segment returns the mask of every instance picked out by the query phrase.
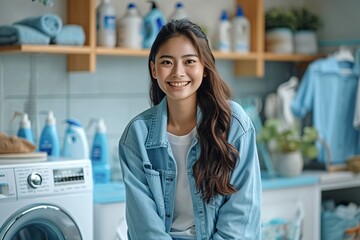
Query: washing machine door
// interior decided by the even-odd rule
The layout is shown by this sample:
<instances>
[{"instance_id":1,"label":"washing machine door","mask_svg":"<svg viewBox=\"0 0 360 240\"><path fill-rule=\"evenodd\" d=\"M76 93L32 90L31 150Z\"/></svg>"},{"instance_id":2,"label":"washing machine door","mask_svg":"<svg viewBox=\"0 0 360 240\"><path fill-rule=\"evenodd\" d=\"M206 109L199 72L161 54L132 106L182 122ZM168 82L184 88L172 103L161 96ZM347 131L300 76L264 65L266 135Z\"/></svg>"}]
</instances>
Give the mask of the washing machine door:
<instances>
[{"instance_id":1,"label":"washing machine door","mask_svg":"<svg viewBox=\"0 0 360 240\"><path fill-rule=\"evenodd\" d=\"M16 213L6 221L0 230L0 240L69 240L67 239L76 240L82 240L82 236L78 227L74 221L66 212L55 206L51 205L46 205L44 204L30 207Z\"/></svg>"}]
</instances>

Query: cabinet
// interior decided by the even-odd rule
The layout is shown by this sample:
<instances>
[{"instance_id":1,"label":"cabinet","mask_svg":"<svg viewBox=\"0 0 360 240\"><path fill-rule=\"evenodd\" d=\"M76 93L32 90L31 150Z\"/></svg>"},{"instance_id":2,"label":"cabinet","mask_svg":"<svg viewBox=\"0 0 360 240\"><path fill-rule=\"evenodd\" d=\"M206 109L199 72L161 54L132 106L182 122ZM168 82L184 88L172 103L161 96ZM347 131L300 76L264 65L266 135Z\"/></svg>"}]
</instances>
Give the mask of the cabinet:
<instances>
[{"instance_id":1,"label":"cabinet","mask_svg":"<svg viewBox=\"0 0 360 240\"><path fill-rule=\"evenodd\" d=\"M96 45L96 0L75 0L77 1L67 0L67 23L72 24L78 24L84 27L86 38L85 45L81 47L63 46L49 45L51 46L40 46L28 45L0 47L0 53L10 52L23 53L37 53L60 54L66 54L68 59L67 65L68 71L72 72L81 71L96 72L96 55L103 55L128 56L148 57L148 50L133 50L121 48L115 48L111 49L98 47ZM236 3L242 5L246 14L251 22L251 52L246 54L213 52L216 59L234 60L234 73L238 76L252 76L261 77L265 74L264 69L265 61L283 61L306 62L312 61L320 56L291 54L286 55L266 53L264 51L264 0L237 0Z\"/></svg>"}]
</instances>

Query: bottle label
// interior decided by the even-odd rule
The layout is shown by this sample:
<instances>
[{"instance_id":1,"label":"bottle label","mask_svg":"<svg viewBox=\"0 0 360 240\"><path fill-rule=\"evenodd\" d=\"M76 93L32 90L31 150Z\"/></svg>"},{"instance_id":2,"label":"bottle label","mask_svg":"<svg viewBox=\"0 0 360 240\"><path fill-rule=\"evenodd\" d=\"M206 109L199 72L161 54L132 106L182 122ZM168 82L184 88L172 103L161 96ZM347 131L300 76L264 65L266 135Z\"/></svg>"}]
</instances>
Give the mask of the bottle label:
<instances>
[{"instance_id":1,"label":"bottle label","mask_svg":"<svg viewBox=\"0 0 360 240\"><path fill-rule=\"evenodd\" d=\"M100 146L94 146L92 150L91 160L94 162L98 162L101 161L102 149Z\"/></svg>"},{"instance_id":2,"label":"bottle label","mask_svg":"<svg viewBox=\"0 0 360 240\"><path fill-rule=\"evenodd\" d=\"M114 16L104 16L104 29L107 30L112 30L110 31L116 30L116 17Z\"/></svg>"},{"instance_id":3,"label":"bottle label","mask_svg":"<svg viewBox=\"0 0 360 240\"><path fill-rule=\"evenodd\" d=\"M41 145L39 150L42 152L46 152L48 156L49 154L51 157L52 153L52 145L49 141L45 140Z\"/></svg>"}]
</instances>

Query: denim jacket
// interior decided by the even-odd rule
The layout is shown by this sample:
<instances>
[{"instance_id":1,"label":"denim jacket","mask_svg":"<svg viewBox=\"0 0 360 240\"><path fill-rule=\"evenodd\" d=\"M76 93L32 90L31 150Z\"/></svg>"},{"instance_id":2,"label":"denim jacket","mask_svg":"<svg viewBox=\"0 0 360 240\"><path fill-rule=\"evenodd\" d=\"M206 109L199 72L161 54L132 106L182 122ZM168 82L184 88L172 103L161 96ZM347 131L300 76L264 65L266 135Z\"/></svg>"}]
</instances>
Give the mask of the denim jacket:
<instances>
[{"instance_id":1,"label":"denim jacket","mask_svg":"<svg viewBox=\"0 0 360 240\"><path fill-rule=\"evenodd\" d=\"M162 102L138 115L127 126L119 142L119 154L126 191L126 219L128 227L128 237L132 240L171 240L169 233L172 225L177 168L167 137L167 101L165 96ZM240 239L246 239L257 240L261 238L260 229L261 197L261 182L256 144L256 134L250 119L239 105L234 102L230 101L232 112L230 129L227 140L239 151L239 158L231 176L230 182L239 191L229 196L216 195L209 203L204 202L195 186L195 181L192 175L192 167L200 155L200 146L197 136L193 141L187 156L187 170L192 198L194 212L196 233L197 240ZM201 117L201 113L198 108L197 122Z\"/></svg>"}]
</instances>

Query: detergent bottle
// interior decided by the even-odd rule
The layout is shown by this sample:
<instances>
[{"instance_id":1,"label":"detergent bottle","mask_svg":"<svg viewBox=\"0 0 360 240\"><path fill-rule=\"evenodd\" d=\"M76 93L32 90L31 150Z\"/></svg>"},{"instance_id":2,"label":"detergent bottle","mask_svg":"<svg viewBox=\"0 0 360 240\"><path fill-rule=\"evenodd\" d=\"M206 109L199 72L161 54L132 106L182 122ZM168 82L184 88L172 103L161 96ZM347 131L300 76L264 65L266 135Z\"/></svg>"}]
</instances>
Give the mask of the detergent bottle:
<instances>
[{"instance_id":1,"label":"detergent bottle","mask_svg":"<svg viewBox=\"0 0 360 240\"><path fill-rule=\"evenodd\" d=\"M156 37L160 30L162 26L166 23L165 18L163 14L157 7L155 2L154 1L150 1L152 4L152 8L148 14L144 17L144 29L145 33L143 45L143 48L151 48L152 45L156 38Z\"/></svg>"},{"instance_id":2,"label":"detergent bottle","mask_svg":"<svg viewBox=\"0 0 360 240\"><path fill-rule=\"evenodd\" d=\"M92 162L93 172L93 177L94 183L106 183L110 182L111 178L111 174L109 162L109 155L108 142L106 134L107 129L104 121L101 117L100 119L92 119L89 125L95 122L97 123L90 156Z\"/></svg>"},{"instance_id":3,"label":"detergent bottle","mask_svg":"<svg viewBox=\"0 0 360 240\"><path fill-rule=\"evenodd\" d=\"M97 42L99 46L108 47L115 47L116 43L116 12L110 0L102 0L100 4L97 8L96 10L97 22Z\"/></svg>"},{"instance_id":4,"label":"detergent bottle","mask_svg":"<svg viewBox=\"0 0 360 240\"><path fill-rule=\"evenodd\" d=\"M184 4L181 2L177 2L175 6L175 9L173 13L171 14L170 19L170 20L174 20L187 19L189 18L187 12L185 11Z\"/></svg>"},{"instance_id":5,"label":"detergent bottle","mask_svg":"<svg viewBox=\"0 0 360 240\"><path fill-rule=\"evenodd\" d=\"M60 150L58 133L56 127L56 120L52 111L47 111L49 112L40 112L43 113L47 113L47 117L45 121L45 125L42 131L39 143L39 151L42 152L47 152L47 155L50 156L58 157L60 154Z\"/></svg>"},{"instance_id":6,"label":"detergent bottle","mask_svg":"<svg viewBox=\"0 0 360 240\"><path fill-rule=\"evenodd\" d=\"M231 37L230 33L231 29L231 24L226 11L224 10L223 9L221 16L219 25L218 38L218 50L222 52L230 52L231 48Z\"/></svg>"},{"instance_id":7,"label":"detergent bottle","mask_svg":"<svg viewBox=\"0 0 360 240\"><path fill-rule=\"evenodd\" d=\"M144 26L143 19L140 15L138 9L134 3L129 3L125 16L118 21L118 46L131 49L140 49L142 48L144 36L143 29Z\"/></svg>"},{"instance_id":8,"label":"detergent bottle","mask_svg":"<svg viewBox=\"0 0 360 240\"><path fill-rule=\"evenodd\" d=\"M31 122L28 117L28 115L27 113L19 112L15 112L13 117L11 121L12 121L18 116L22 117L19 125L19 128L17 134L17 136L25 139L31 143L34 144L34 138L31 127Z\"/></svg>"},{"instance_id":9,"label":"detergent bottle","mask_svg":"<svg viewBox=\"0 0 360 240\"><path fill-rule=\"evenodd\" d=\"M244 16L242 7L240 6L241 5L237 6L237 12L235 17L233 18L231 26L232 28L232 47L234 52L242 53L246 53L250 51L250 23L248 19Z\"/></svg>"},{"instance_id":10,"label":"detergent bottle","mask_svg":"<svg viewBox=\"0 0 360 240\"><path fill-rule=\"evenodd\" d=\"M65 131L64 137L63 152L63 157L66 157L74 159L89 159L89 149L88 142L86 136L85 131L80 122L75 119L67 119L65 121L68 125Z\"/></svg>"}]
</instances>

